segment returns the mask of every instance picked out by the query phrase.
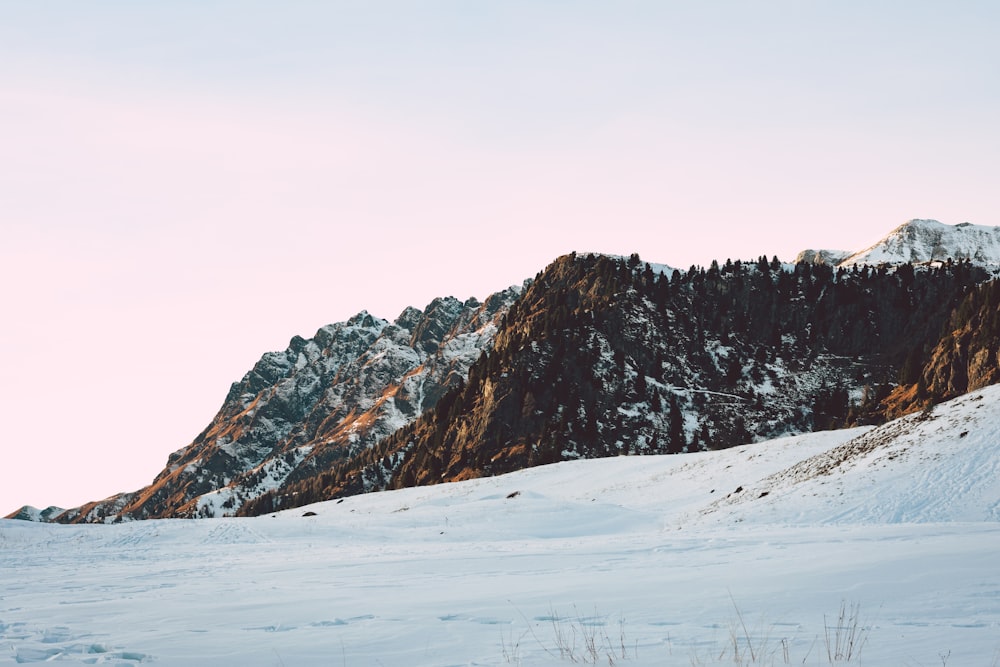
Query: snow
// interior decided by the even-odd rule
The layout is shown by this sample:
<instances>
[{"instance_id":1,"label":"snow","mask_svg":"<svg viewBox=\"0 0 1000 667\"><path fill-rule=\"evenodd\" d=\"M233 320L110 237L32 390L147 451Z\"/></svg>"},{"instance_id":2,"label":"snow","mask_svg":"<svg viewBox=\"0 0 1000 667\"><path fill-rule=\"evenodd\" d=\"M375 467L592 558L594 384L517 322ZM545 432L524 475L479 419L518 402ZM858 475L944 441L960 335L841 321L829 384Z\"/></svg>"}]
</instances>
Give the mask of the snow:
<instances>
[{"instance_id":1,"label":"snow","mask_svg":"<svg viewBox=\"0 0 1000 667\"><path fill-rule=\"evenodd\" d=\"M661 263L653 263L649 262L650 268L654 273L661 274L668 277L672 277L675 268Z\"/></svg>"},{"instance_id":2,"label":"snow","mask_svg":"<svg viewBox=\"0 0 1000 667\"><path fill-rule=\"evenodd\" d=\"M991 387L887 425L790 437L718 452L573 461L482 480L359 496L251 519L169 520L74 526L0 520L0 665L51 661L65 664L256 665L555 665L589 661L591 645L602 664L635 665L749 664L734 660L733 650L754 651L762 664L793 664L828 665L826 631L836 626L841 605L859 609L860 665L991 665L1000 657L1000 455L1000 387Z\"/></svg>"},{"instance_id":3,"label":"snow","mask_svg":"<svg viewBox=\"0 0 1000 667\"><path fill-rule=\"evenodd\" d=\"M933 220L914 219L898 227L877 243L866 249L852 255L841 262L840 266L893 264L906 263L930 263L947 259L968 260L977 265L994 269L1000 266L1000 227L968 224L949 225Z\"/></svg>"}]
</instances>

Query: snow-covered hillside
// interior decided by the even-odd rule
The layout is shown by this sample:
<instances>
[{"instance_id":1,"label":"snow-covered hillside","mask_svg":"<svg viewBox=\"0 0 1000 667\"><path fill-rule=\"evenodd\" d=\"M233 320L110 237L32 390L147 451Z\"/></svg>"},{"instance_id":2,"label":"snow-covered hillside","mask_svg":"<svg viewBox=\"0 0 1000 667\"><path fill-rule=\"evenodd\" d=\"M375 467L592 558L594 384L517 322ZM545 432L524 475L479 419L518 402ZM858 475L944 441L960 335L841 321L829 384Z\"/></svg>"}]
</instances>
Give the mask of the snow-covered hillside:
<instances>
[{"instance_id":1,"label":"snow-covered hillside","mask_svg":"<svg viewBox=\"0 0 1000 667\"><path fill-rule=\"evenodd\" d=\"M973 264L994 271L1000 269L1000 227L976 225L967 222L954 225L944 224L935 220L913 219L899 226L880 240L861 251L823 250L810 249L801 251L794 261L846 267L859 266L897 265L906 263L923 264L939 262L967 260Z\"/></svg>"},{"instance_id":2,"label":"snow-covered hillside","mask_svg":"<svg viewBox=\"0 0 1000 667\"><path fill-rule=\"evenodd\" d=\"M622 665L827 664L839 632L857 631L853 665L995 665L1000 657L1000 448L1000 387L991 387L880 427L810 434L716 452L572 461L491 478L353 497L253 519L156 520L118 525L58 525L0 520L0 663L282 665L549 665L592 661Z\"/></svg>"},{"instance_id":3,"label":"snow-covered hillside","mask_svg":"<svg viewBox=\"0 0 1000 667\"><path fill-rule=\"evenodd\" d=\"M854 254L840 262L840 266L915 263L953 260L969 260L974 264L988 268L1000 268L1000 227L985 226L968 223L949 225L933 220L914 219L896 228L888 235L870 247Z\"/></svg>"}]
</instances>

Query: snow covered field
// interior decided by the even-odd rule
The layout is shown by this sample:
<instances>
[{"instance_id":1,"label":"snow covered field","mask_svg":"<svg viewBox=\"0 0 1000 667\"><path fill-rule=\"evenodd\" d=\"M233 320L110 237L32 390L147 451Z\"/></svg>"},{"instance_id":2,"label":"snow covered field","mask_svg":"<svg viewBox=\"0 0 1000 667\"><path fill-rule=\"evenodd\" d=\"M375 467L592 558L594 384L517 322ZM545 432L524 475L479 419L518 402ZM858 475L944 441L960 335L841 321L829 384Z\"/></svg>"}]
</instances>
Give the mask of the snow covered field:
<instances>
[{"instance_id":1,"label":"snow covered field","mask_svg":"<svg viewBox=\"0 0 1000 667\"><path fill-rule=\"evenodd\" d=\"M0 521L0 663L25 663L297 666L536 665L586 663L633 665L732 665L737 650L744 664L832 664L828 652L855 630L852 665L1000 666L1000 388L993 387L883 427L799 436L720 452L569 462L484 480L349 498L260 518L69 526ZM844 604L849 618L837 621Z\"/></svg>"}]
</instances>

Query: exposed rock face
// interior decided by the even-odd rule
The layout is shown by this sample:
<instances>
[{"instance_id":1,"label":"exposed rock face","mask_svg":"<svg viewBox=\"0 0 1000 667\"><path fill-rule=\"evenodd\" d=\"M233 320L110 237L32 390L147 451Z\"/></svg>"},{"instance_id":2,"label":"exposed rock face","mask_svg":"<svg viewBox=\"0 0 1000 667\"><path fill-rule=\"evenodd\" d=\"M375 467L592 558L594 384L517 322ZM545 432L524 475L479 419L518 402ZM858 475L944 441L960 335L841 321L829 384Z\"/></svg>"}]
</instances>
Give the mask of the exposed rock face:
<instances>
[{"instance_id":1,"label":"exposed rock face","mask_svg":"<svg viewBox=\"0 0 1000 667\"><path fill-rule=\"evenodd\" d=\"M170 455L167 466L148 487L64 512L58 521L87 522L186 516L217 516L235 513L243 503L292 480L310 476L339 460L348 460L420 415L467 375L469 367L491 343L498 321L522 289L512 288L493 295L483 303L472 298L464 303L451 297L433 300L424 311L409 307L392 323L363 312L347 321L321 328L312 339L293 338L285 351L267 353L241 381L233 384L220 411L205 430L190 445Z\"/></svg>"},{"instance_id":2,"label":"exposed rock face","mask_svg":"<svg viewBox=\"0 0 1000 667\"><path fill-rule=\"evenodd\" d=\"M836 266L852 255L851 251L833 250L826 249L816 250L809 250L801 251L796 258L795 263L803 263L818 264L832 266Z\"/></svg>"},{"instance_id":3,"label":"exposed rock face","mask_svg":"<svg viewBox=\"0 0 1000 667\"><path fill-rule=\"evenodd\" d=\"M944 335L931 352L929 360L920 377L920 392L938 401L948 400L974 390L1000 382L1000 362L997 357L1000 350L1000 283L993 281L978 288L964 300L954 313L949 323L949 331Z\"/></svg>"},{"instance_id":4,"label":"exposed rock face","mask_svg":"<svg viewBox=\"0 0 1000 667\"><path fill-rule=\"evenodd\" d=\"M902 369L899 384L886 399L884 413L890 419L958 396L1000 382L1000 281L994 280L975 287L955 309L944 328L945 332L929 351L914 350Z\"/></svg>"},{"instance_id":5,"label":"exposed rock face","mask_svg":"<svg viewBox=\"0 0 1000 667\"><path fill-rule=\"evenodd\" d=\"M66 510L55 506L51 506L41 510L32 506L26 505L4 518L18 520L38 522L50 522L57 516Z\"/></svg>"}]
</instances>

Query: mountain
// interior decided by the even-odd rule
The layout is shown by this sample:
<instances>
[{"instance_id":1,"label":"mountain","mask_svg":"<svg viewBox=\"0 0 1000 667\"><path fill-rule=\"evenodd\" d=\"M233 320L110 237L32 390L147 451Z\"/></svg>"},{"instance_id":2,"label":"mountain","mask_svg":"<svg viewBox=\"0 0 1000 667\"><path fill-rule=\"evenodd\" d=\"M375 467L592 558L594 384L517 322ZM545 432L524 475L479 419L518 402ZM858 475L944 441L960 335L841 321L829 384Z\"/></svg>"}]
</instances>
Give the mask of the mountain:
<instances>
[{"instance_id":1,"label":"mountain","mask_svg":"<svg viewBox=\"0 0 1000 667\"><path fill-rule=\"evenodd\" d=\"M317 476L269 493L243 507L246 514L268 512L295 504L360 493L375 488L398 488L500 474L525 467L569 459L718 449L786 434L882 420L881 401L891 390L906 358L935 344L952 309L986 273L966 263L916 270L908 264L892 271L799 264L790 272L776 262L732 263L665 275L633 258L570 254L549 265L502 318L491 349L471 367L467 381L443 396L433 409L384 440L365 455L339 463Z\"/></svg>"},{"instance_id":2,"label":"mountain","mask_svg":"<svg viewBox=\"0 0 1000 667\"><path fill-rule=\"evenodd\" d=\"M503 473L522 467L572 458L717 449L785 434L841 426L870 418L908 351L934 343L952 308L975 280L969 267L887 273L835 271L827 267L798 265L793 273L761 264L739 264L659 278L639 267L597 256L567 256L549 267L507 314L490 353L472 367L467 385L447 396L433 410L380 444L389 456L405 448L407 453L392 481L395 487Z\"/></svg>"},{"instance_id":3,"label":"mountain","mask_svg":"<svg viewBox=\"0 0 1000 667\"><path fill-rule=\"evenodd\" d=\"M947 225L934 220L914 219L898 227L877 243L842 260L837 266L896 264L910 263L917 264L952 261L969 261L977 265L995 270L1000 268L1000 227L990 227L963 223L956 225Z\"/></svg>"},{"instance_id":4,"label":"mountain","mask_svg":"<svg viewBox=\"0 0 1000 667\"><path fill-rule=\"evenodd\" d=\"M363 312L345 322L322 327L312 339L293 338L285 351L268 353L238 382L233 384L217 416L190 445L170 455L166 467L148 487L69 510L57 518L64 522L87 522L166 517L209 517L237 511L243 503L285 483L325 469L337 460L358 455L435 404L441 394L464 378L472 364L490 343L500 317L523 289L519 287L496 293L481 303L474 298L463 302L451 297L433 300L423 311L409 307L392 323Z\"/></svg>"},{"instance_id":5,"label":"mountain","mask_svg":"<svg viewBox=\"0 0 1000 667\"><path fill-rule=\"evenodd\" d=\"M804 252L796 265L763 258L678 270L628 257L571 254L560 258L524 285L478 300L436 299L422 311L410 307L391 323L363 312L352 319L320 329L312 339L293 338L287 350L266 354L230 391L216 417L193 442L170 456L166 467L148 487L52 515L24 509L22 518L76 522L105 522L162 517L210 517L258 514L334 497L490 475L567 459L719 449L787 434L880 422L995 380L996 336L978 325L995 317L990 295L973 291L994 269L992 246L974 252L969 239L989 239L995 229L912 220L863 253ZM965 254L957 260L911 265L909 258L940 257L945 251ZM965 327L966 334L956 343L945 342Z\"/></svg>"},{"instance_id":6,"label":"mountain","mask_svg":"<svg viewBox=\"0 0 1000 667\"><path fill-rule=\"evenodd\" d=\"M926 264L934 262L967 261L997 273L1000 268L1000 227L979 226L968 223L949 225L933 220L913 219L901 225L871 246L861 251L827 250L804 250L796 257L796 263L804 262L842 267L912 264Z\"/></svg>"}]
</instances>

